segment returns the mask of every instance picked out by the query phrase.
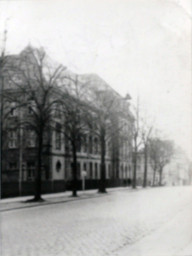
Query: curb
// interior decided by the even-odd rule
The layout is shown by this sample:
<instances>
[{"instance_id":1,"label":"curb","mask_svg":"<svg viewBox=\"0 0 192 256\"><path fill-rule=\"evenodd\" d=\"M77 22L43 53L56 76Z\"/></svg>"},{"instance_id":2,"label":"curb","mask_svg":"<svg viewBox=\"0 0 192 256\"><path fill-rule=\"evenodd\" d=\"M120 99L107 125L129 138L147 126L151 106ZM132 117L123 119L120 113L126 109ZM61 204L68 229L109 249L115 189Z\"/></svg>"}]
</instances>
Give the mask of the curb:
<instances>
[{"instance_id":1,"label":"curb","mask_svg":"<svg viewBox=\"0 0 192 256\"><path fill-rule=\"evenodd\" d=\"M67 191L67 195L65 192L60 194L61 195L54 194L42 195L45 199L45 201L41 202L28 202L24 201L27 200L32 197L29 196L25 197L14 198L8 199L2 199L0 202L0 212L8 212L8 211L24 209L28 208L32 208L40 206L45 206L53 204L67 203L75 201L88 199L93 198L97 198L110 195L109 194L109 193L113 193L119 191L125 191L134 192L129 188L131 187L120 187L116 188L108 189L108 193L98 193L97 190L92 190L84 192L80 192L78 196L76 197L72 197ZM137 191L139 190L135 190L135 192Z\"/></svg>"}]
</instances>

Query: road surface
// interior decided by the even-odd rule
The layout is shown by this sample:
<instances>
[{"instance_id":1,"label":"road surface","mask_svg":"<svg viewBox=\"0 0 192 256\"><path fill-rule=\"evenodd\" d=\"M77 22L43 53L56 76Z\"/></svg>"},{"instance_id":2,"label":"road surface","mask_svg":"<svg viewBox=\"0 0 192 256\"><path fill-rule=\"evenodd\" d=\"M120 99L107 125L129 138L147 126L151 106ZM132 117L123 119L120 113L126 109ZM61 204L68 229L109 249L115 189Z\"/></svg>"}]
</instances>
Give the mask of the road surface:
<instances>
[{"instance_id":1,"label":"road surface","mask_svg":"<svg viewBox=\"0 0 192 256\"><path fill-rule=\"evenodd\" d=\"M63 203L51 204L43 206L1 212L1 256L104 256L108 255L113 256L192 256L192 187L163 187L157 188L139 189L135 191L125 189L109 193L105 195L89 199L80 200Z\"/></svg>"}]
</instances>

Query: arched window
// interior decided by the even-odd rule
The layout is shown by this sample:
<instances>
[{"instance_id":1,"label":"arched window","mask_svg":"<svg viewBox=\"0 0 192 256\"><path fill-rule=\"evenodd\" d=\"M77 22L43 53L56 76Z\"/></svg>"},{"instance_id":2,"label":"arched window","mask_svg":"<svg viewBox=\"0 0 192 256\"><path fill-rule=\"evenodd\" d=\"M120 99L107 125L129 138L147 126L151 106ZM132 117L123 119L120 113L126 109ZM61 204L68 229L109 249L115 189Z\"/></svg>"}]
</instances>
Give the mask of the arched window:
<instances>
[{"instance_id":1,"label":"arched window","mask_svg":"<svg viewBox=\"0 0 192 256\"><path fill-rule=\"evenodd\" d=\"M58 160L56 164L56 170L58 173L61 169L61 165L62 166L60 161Z\"/></svg>"},{"instance_id":2,"label":"arched window","mask_svg":"<svg viewBox=\"0 0 192 256\"><path fill-rule=\"evenodd\" d=\"M96 179L99 178L98 168L98 164L96 162L95 165L95 177Z\"/></svg>"},{"instance_id":3,"label":"arched window","mask_svg":"<svg viewBox=\"0 0 192 256\"><path fill-rule=\"evenodd\" d=\"M17 116L18 112L17 111L17 106L16 102L11 102L10 107L11 105L10 111L10 115L13 116Z\"/></svg>"},{"instance_id":4,"label":"arched window","mask_svg":"<svg viewBox=\"0 0 192 256\"><path fill-rule=\"evenodd\" d=\"M62 149L61 148L61 124L57 123L56 122L56 127L55 142L55 148L58 150Z\"/></svg>"},{"instance_id":5,"label":"arched window","mask_svg":"<svg viewBox=\"0 0 192 256\"><path fill-rule=\"evenodd\" d=\"M77 152L81 152L81 139L79 135L77 142Z\"/></svg>"},{"instance_id":6,"label":"arched window","mask_svg":"<svg viewBox=\"0 0 192 256\"><path fill-rule=\"evenodd\" d=\"M125 177L127 180L128 176L128 169L126 165L125 167Z\"/></svg>"},{"instance_id":7,"label":"arched window","mask_svg":"<svg viewBox=\"0 0 192 256\"><path fill-rule=\"evenodd\" d=\"M89 146L88 144L89 148L89 153L92 154L92 136L89 136Z\"/></svg>"},{"instance_id":8,"label":"arched window","mask_svg":"<svg viewBox=\"0 0 192 256\"><path fill-rule=\"evenodd\" d=\"M98 138L95 138L94 141L94 153L97 154L98 154Z\"/></svg>"},{"instance_id":9,"label":"arched window","mask_svg":"<svg viewBox=\"0 0 192 256\"><path fill-rule=\"evenodd\" d=\"M123 179L124 177L124 168L122 164L121 167L121 177L119 178Z\"/></svg>"},{"instance_id":10,"label":"arched window","mask_svg":"<svg viewBox=\"0 0 192 256\"><path fill-rule=\"evenodd\" d=\"M90 163L89 174L91 180L93 177L93 167L92 169L93 165L91 161Z\"/></svg>"}]
</instances>

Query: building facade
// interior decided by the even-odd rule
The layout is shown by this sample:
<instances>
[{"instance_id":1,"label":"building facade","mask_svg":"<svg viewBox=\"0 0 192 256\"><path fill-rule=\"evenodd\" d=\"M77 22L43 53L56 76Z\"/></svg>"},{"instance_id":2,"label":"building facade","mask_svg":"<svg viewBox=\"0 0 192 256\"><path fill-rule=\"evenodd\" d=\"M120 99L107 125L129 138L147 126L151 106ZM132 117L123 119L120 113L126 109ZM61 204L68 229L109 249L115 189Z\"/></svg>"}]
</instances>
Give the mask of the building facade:
<instances>
[{"instance_id":1,"label":"building facade","mask_svg":"<svg viewBox=\"0 0 192 256\"><path fill-rule=\"evenodd\" d=\"M3 100L2 107L4 111L2 132L3 136L2 145L2 197L33 194L34 190L34 182L37 165L38 140L35 131L26 121L24 125L19 124L21 120L31 120L34 116L34 108L39 106L34 102L29 100L28 104L24 106L18 106L18 102ZM106 187L126 185L130 184L131 180L132 156L131 131L133 123L133 117L129 109L129 104L108 85L105 81L95 74L86 74L84 75L78 75L78 81L89 85L90 92L96 88L105 91L110 91L121 103L118 107L121 113L115 121L115 125L121 128L106 140L105 155ZM51 125L53 129L47 127L44 133L41 170L42 178L42 193L64 191L71 188L72 184L72 153L70 144L64 132L62 132L65 115L60 109L61 105L54 104L54 108L51 112ZM78 188L81 189L82 172L85 174L85 189L97 188L100 177L101 160L100 143L98 137L94 134L88 132L84 137L83 142L81 141L77 149ZM21 93L15 85L10 83L9 79L5 77L4 82L4 91L10 94L17 94L19 99ZM8 57L10 62L17 61L24 56L27 59L31 49L27 48L18 55ZM58 87L56 93L63 94L62 87ZM32 72L32 76L35 76L36 66ZM77 75L70 73L71 77Z\"/></svg>"}]
</instances>

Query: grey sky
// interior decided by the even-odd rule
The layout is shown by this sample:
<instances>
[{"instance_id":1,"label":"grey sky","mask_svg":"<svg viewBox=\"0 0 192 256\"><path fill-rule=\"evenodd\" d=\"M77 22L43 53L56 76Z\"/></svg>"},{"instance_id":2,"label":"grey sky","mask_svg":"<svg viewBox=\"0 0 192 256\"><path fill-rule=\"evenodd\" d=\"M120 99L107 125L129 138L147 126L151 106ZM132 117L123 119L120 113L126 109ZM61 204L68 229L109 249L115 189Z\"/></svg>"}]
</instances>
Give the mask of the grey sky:
<instances>
[{"instance_id":1,"label":"grey sky","mask_svg":"<svg viewBox=\"0 0 192 256\"><path fill-rule=\"evenodd\" d=\"M191 0L87 0L45 0L19 1L0 1L0 37L2 41L2 32L5 27L6 19L8 32L7 53L18 53L29 43L35 46L43 46L52 58L62 63L71 70L78 73L96 73L115 89L124 96L128 91L133 98L131 102L135 103L138 93L140 98L142 108L150 120L154 120L157 127L162 130L164 134L173 139L187 151L188 155L192 156L192 116L191 109L192 105L191 66Z\"/></svg>"}]
</instances>

